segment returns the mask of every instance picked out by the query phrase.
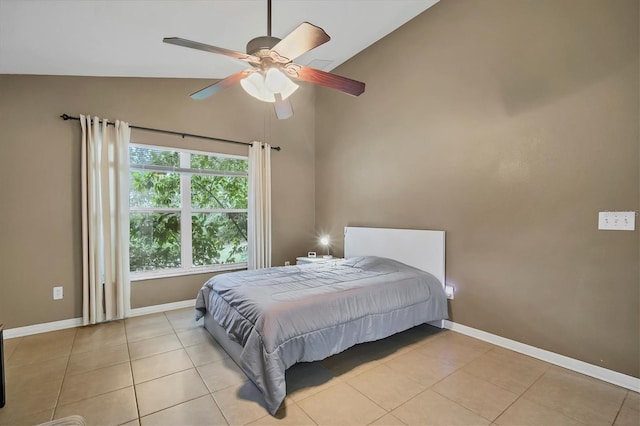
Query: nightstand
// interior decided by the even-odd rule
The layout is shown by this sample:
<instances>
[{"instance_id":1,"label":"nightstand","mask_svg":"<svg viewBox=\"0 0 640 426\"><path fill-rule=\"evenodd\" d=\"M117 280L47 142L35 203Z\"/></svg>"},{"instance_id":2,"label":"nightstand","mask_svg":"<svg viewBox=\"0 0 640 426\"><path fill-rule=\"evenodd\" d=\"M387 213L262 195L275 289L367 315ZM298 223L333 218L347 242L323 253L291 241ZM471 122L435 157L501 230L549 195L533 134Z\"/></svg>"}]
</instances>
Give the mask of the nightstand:
<instances>
[{"instance_id":1,"label":"nightstand","mask_svg":"<svg viewBox=\"0 0 640 426\"><path fill-rule=\"evenodd\" d=\"M297 265L314 263L319 263L337 260L342 260L342 258L338 258L332 257L328 258L320 257L297 257L296 259L296 263Z\"/></svg>"}]
</instances>

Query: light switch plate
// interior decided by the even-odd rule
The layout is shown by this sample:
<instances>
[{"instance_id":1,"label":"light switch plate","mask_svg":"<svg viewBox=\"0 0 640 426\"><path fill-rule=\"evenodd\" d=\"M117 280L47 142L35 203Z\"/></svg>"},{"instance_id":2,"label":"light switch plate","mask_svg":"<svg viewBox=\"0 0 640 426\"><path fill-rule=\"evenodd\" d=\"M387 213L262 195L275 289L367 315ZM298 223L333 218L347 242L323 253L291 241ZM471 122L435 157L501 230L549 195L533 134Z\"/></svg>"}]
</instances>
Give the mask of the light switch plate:
<instances>
[{"instance_id":1,"label":"light switch plate","mask_svg":"<svg viewBox=\"0 0 640 426\"><path fill-rule=\"evenodd\" d=\"M61 286L57 286L53 288L53 298L54 300L58 300L63 299L63 287Z\"/></svg>"},{"instance_id":2,"label":"light switch plate","mask_svg":"<svg viewBox=\"0 0 640 426\"><path fill-rule=\"evenodd\" d=\"M635 230L635 214L634 210L629 212L599 212L598 229L601 230L626 230L631 231Z\"/></svg>"}]
</instances>

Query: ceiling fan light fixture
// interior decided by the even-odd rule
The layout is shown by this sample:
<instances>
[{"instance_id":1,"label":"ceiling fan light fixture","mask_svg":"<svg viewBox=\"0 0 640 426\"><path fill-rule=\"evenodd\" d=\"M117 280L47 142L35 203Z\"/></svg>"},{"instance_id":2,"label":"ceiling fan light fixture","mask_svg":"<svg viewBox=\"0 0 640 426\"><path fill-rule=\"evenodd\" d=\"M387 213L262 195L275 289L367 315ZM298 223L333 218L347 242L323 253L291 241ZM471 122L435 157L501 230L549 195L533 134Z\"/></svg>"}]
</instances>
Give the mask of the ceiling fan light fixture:
<instances>
[{"instance_id":1,"label":"ceiling fan light fixture","mask_svg":"<svg viewBox=\"0 0 640 426\"><path fill-rule=\"evenodd\" d=\"M285 75L285 84L284 88L280 91L283 100L286 99L292 94L299 88L299 85L293 82L288 78Z\"/></svg>"},{"instance_id":2,"label":"ceiling fan light fixture","mask_svg":"<svg viewBox=\"0 0 640 426\"><path fill-rule=\"evenodd\" d=\"M265 84L267 88L273 93L280 93L283 99L287 98L297 90L299 86L291 81L285 74L278 69L272 67L267 70L265 77Z\"/></svg>"},{"instance_id":3,"label":"ceiling fan light fixture","mask_svg":"<svg viewBox=\"0 0 640 426\"><path fill-rule=\"evenodd\" d=\"M240 81L241 86L248 94L261 101L266 102L274 103L275 99L274 94L267 88L265 84L265 80L261 73L255 72Z\"/></svg>"},{"instance_id":4,"label":"ceiling fan light fixture","mask_svg":"<svg viewBox=\"0 0 640 426\"><path fill-rule=\"evenodd\" d=\"M242 87L248 94L264 102L275 103L275 94L280 94L282 99L286 99L297 90L299 86L291 81L286 75L276 68L269 68L263 77L262 72L255 72L240 81Z\"/></svg>"}]
</instances>

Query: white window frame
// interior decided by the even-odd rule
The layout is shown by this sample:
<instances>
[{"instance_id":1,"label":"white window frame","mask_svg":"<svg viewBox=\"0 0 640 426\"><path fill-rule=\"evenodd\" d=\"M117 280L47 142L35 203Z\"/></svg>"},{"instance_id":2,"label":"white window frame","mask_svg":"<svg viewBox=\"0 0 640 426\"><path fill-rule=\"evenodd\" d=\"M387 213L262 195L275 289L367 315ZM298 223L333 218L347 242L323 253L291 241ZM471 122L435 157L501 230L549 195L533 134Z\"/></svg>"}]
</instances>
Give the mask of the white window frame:
<instances>
[{"instance_id":1,"label":"white window frame","mask_svg":"<svg viewBox=\"0 0 640 426\"><path fill-rule=\"evenodd\" d=\"M190 178L191 174L208 175L220 175L220 173L212 173L190 168L190 154L248 160L248 156L227 154L140 143L130 143L132 147L178 152L180 160L180 168L174 168L163 166L154 166L148 165L136 167L130 165L130 171L139 171L144 170L148 171L175 172L180 174L181 208L141 208L129 206L129 213L148 213L152 212L167 213L180 213L180 227L181 267L160 269L149 271L130 271L130 281L136 281L160 278L181 276L231 270L247 269L247 262L199 266L193 266L192 239L192 225L191 221L192 213L247 213L249 209L194 209L191 204L191 185ZM248 173L228 172L223 175L245 176L248 180Z\"/></svg>"}]
</instances>

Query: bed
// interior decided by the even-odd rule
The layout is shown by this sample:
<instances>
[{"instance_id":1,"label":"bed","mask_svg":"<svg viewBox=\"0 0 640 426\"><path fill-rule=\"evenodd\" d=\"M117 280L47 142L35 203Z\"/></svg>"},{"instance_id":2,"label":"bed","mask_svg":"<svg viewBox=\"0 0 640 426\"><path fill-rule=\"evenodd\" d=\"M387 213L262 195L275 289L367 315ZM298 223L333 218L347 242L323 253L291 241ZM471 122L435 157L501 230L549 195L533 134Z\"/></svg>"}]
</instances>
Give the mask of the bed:
<instances>
[{"instance_id":1,"label":"bed","mask_svg":"<svg viewBox=\"0 0 640 426\"><path fill-rule=\"evenodd\" d=\"M196 317L203 317L206 328L263 393L268 411L275 414L286 395L285 370L296 363L320 360L360 343L381 339L423 323L440 326L447 317L447 304L444 290L445 276L445 231L408 230L377 228L347 227L345 231L345 258L321 263L261 269L217 275L205 283L196 299Z\"/></svg>"}]
</instances>

